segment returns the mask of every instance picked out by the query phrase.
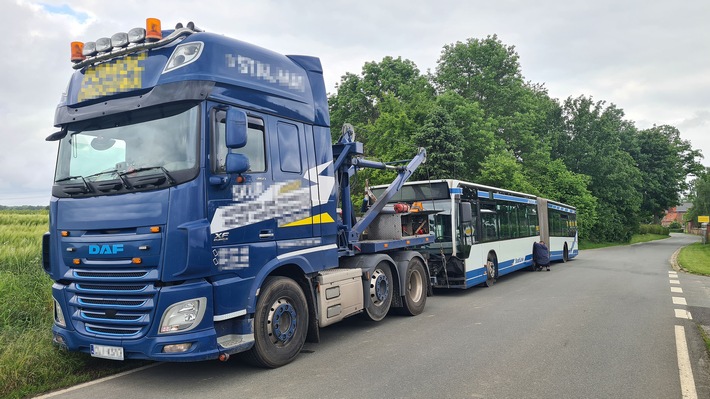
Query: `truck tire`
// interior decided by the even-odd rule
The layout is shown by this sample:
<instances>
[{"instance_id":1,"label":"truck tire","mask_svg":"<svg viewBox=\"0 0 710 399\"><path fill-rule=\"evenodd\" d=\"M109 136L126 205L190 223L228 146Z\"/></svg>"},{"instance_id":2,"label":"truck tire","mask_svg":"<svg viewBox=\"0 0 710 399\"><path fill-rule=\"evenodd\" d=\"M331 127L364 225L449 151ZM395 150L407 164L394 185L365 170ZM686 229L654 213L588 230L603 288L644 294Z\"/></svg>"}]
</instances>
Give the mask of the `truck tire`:
<instances>
[{"instance_id":1,"label":"truck tire","mask_svg":"<svg viewBox=\"0 0 710 399\"><path fill-rule=\"evenodd\" d=\"M251 350L245 353L245 359L254 365L266 368L276 368L290 363L300 352L305 342L308 328L308 308L305 296L300 286L290 278L275 276L266 279L261 289L257 303L254 318L254 331L255 343Z\"/></svg>"},{"instance_id":2,"label":"truck tire","mask_svg":"<svg viewBox=\"0 0 710 399\"><path fill-rule=\"evenodd\" d=\"M426 276L424 265L421 259L416 257L412 258L408 266L404 281L403 294L403 300L402 313L406 315L414 316L422 313L425 307L426 299L427 295Z\"/></svg>"},{"instance_id":3,"label":"truck tire","mask_svg":"<svg viewBox=\"0 0 710 399\"><path fill-rule=\"evenodd\" d=\"M393 278L390 266L386 261L382 261L377 264L370 278L369 284L364 287L365 301L365 312L363 312L364 317L372 321L380 321L385 317L389 310L391 305L393 294Z\"/></svg>"}]
</instances>

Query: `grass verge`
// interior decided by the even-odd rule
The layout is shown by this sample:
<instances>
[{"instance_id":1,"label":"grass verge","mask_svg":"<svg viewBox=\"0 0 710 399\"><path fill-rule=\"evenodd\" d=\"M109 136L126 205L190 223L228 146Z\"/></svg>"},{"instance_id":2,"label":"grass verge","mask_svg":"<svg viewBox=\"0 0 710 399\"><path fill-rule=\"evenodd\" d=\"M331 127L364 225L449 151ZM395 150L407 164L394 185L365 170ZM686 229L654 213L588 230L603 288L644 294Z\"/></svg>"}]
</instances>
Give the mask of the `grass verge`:
<instances>
[{"instance_id":1,"label":"grass verge","mask_svg":"<svg viewBox=\"0 0 710 399\"><path fill-rule=\"evenodd\" d=\"M649 234L635 234L628 243L618 242L608 242L598 243L581 241L579 245L579 250L602 248L616 246L633 244L669 238L669 235Z\"/></svg>"},{"instance_id":2,"label":"grass verge","mask_svg":"<svg viewBox=\"0 0 710 399\"><path fill-rule=\"evenodd\" d=\"M692 273L704 275L710 275L710 244L695 243L682 248L677 259L680 266Z\"/></svg>"},{"instance_id":3,"label":"grass verge","mask_svg":"<svg viewBox=\"0 0 710 399\"><path fill-rule=\"evenodd\" d=\"M82 353L70 353L52 345L53 305L51 290L52 282L42 269L41 260L41 237L48 229L48 212L42 211L0 210L0 301L3 305L0 309L0 398L19 399L66 387L136 367L146 362L118 362L96 359Z\"/></svg>"}]
</instances>

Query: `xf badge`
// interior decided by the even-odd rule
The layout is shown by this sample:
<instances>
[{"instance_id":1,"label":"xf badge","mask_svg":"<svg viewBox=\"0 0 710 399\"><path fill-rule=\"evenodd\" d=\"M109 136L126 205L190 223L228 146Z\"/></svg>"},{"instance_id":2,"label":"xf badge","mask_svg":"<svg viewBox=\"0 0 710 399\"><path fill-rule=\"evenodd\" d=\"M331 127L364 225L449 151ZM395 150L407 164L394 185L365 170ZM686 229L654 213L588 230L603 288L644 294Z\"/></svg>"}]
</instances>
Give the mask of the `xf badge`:
<instances>
[{"instance_id":1,"label":"xf badge","mask_svg":"<svg viewBox=\"0 0 710 399\"><path fill-rule=\"evenodd\" d=\"M213 241L216 242L224 241L228 240L229 236L229 232L217 232L219 233L215 233L215 236Z\"/></svg>"}]
</instances>

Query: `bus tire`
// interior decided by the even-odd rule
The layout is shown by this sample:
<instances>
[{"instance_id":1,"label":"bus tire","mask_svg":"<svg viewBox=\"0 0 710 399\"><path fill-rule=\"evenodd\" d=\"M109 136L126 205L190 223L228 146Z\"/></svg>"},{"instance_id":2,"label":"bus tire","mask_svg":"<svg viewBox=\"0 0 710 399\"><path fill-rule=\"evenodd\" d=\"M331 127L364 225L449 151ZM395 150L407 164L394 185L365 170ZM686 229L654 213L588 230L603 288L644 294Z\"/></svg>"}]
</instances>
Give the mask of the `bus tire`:
<instances>
[{"instance_id":1,"label":"bus tire","mask_svg":"<svg viewBox=\"0 0 710 399\"><path fill-rule=\"evenodd\" d=\"M485 286L490 287L494 285L498 276L498 266L497 259L496 255L491 251L488 255L486 265L486 277Z\"/></svg>"},{"instance_id":2,"label":"bus tire","mask_svg":"<svg viewBox=\"0 0 710 399\"><path fill-rule=\"evenodd\" d=\"M254 346L245 355L245 360L257 366L268 368L276 368L290 363L300 352L305 342L308 326L308 308L305 296L300 286L293 280L287 277L273 276L266 279L261 289L257 303L254 318Z\"/></svg>"},{"instance_id":3,"label":"bus tire","mask_svg":"<svg viewBox=\"0 0 710 399\"><path fill-rule=\"evenodd\" d=\"M422 260L414 256L409 263L404 281L405 286L403 288L404 293L401 311L404 315L414 316L422 313L425 307L427 293L426 278L426 274Z\"/></svg>"},{"instance_id":4,"label":"bus tire","mask_svg":"<svg viewBox=\"0 0 710 399\"><path fill-rule=\"evenodd\" d=\"M389 310L391 305L393 294L393 281L392 272L387 261L380 261L377 265L372 273L369 281L365 288L365 312L362 313L366 319L373 321L380 321L385 317Z\"/></svg>"},{"instance_id":5,"label":"bus tire","mask_svg":"<svg viewBox=\"0 0 710 399\"><path fill-rule=\"evenodd\" d=\"M563 250L563 256L562 260L564 264L565 263L569 260L569 255L567 243L565 242Z\"/></svg>"}]
</instances>

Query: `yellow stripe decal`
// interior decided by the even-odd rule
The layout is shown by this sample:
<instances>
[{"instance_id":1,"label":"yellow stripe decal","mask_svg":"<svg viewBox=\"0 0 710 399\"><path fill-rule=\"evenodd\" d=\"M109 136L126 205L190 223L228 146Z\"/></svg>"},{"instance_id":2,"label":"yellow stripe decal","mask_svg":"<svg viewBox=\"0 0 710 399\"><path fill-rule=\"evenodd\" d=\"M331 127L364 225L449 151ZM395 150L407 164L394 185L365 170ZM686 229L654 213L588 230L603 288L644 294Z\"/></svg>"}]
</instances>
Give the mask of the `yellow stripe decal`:
<instances>
[{"instance_id":1,"label":"yellow stripe decal","mask_svg":"<svg viewBox=\"0 0 710 399\"><path fill-rule=\"evenodd\" d=\"M312 217L303 219L286 224L280 227L291 227L309 225L315 224L332 223L334 222L333 218L326 212Z\"/></svg>"}]
</instances>

